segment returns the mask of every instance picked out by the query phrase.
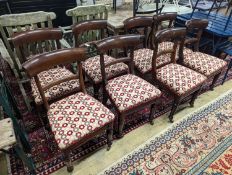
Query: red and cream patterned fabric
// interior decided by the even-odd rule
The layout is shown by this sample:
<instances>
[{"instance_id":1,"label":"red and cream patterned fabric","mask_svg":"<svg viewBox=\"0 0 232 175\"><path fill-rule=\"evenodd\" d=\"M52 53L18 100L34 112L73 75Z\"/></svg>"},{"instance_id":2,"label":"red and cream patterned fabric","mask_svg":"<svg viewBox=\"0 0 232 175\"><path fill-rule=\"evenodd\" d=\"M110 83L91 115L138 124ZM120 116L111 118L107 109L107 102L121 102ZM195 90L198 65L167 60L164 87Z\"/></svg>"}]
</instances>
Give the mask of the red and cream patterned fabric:
<instances>
[{"instance_id":1,"label":"red and cream patterned fabric","mask_svg":"<svg viewBox=\"0 0 232 175\"><path fill-rule=\"evenodd\" d=\"M183 62L186 66L203 74L206 76L210 76L211 75L219 70L224 69L227 64L227 62L218 58L204 53L198 52L191 52L193 53L186 54L184 58L184 62Z\"/></svg>"},{"instance_id":2,"label":"red and cream patterned fabric","mask_svg":"<svg viewBox=\"0 0 232 175\"><path fill-rule=\"evenodd\" d=\"M190 90L202 84L206 79L206 77L201 74L181 65L175 64L172 63L164 66L157 70L157 79L161 82L166 85L174 92L178 95L180 95L184 94Z\"/></svg>"},{"instance_id":3,"label":"red and cream patterned fabric","mask_svg":"<svg viewBox=\"0 0 232 175\"><path fill-rule=\"evenodd\" d=\"M53 100L62 96L64 96L64 94L68 94L77 91L79 88L79 81L77 78L76 80L72 80L61 83L50 88L45 91L45 96L49 102L50 101ZM73 75L73 73L66 69L65 68L57 67L58 68L49 69L51 70L41 72L38 76L42 87L49 84L49 83L62 79L71 75ZM43 103L42 99L39 92L36 84L34 79L32 79L31 83L33 96L36 104L39 105Z\"/></svg>"},{"instance_id":4,"label":"red and cream patterned fabric","mask_svg":"<svg viewBox=\"0 0 232 175\"><path fill-rule=\"evenodd\" d=\"M143 49L139 49L134 52L134 58L135 66L140 72L144 74L151 71L152 69L152 64L153 50L145 48ZM158 57L158 59L156 61L156 66L159 67L170 62L171 60L171 54L165 54ZM163 42L159 44L159 52L162 51L170 49L173 47L173 43L171 42ZM184 54L186 54L192 52L190 49L186 48L184 50ZM177 56L176 56L177 59L179 57ZM178 51L177 54L178 55Z\"/></svg>"},{"instance_id":5,"label":"red and cream patterned fabric","mask_svg":"<svg viewBox=\"0 0 232 175\"><path fill-rule=\"evenodd\" d=\"M106 89L109 95L116 105L120 112L126 111L132 108L144 103L152 100L160 96L161 94L160 90L146 81L134 75L128 74L119 77L113 78L115 79L110 80L106 86Z\"/></svg>"},{"instance_id":6,"label":"red and cream patterned fabric","mask_svg":"<svg viewBox=\"0 0 232 175\"><path fill-rule=\"evenodd\" d=\"M47 114L51 128L52 132L54 133L55 139L60 149L64 149L71 145L75 143L109 123L113 121L115 117L113 113L98 101L92 97L81 92L65 98L50 105L50 108Z\"/></svg>"},{"instance_id":7,"label":"red and cream patterned fabric","mask_svg":"<svg viewBox=\"0 0 232 175\"><path fill-rule=\"evenodd\" d=\"M93 81L97 84L101 82L102 82L102 78L100 64L100 56L96 56L88 59L83 63L83 69L86 73L92 80ZM108 78L111 78L118 75L126 73L129 71L128 66L124 63L118 63L113 65L112 65L106 68L106 74ZM116 59L107 55L104 56L105 62L105 63L109 63L115 60Z\"/></svg>"},{"instance_id":8,"label":"red and cream patterned fabric","mask_svg":"<svg viewBox=\"0 0 232 175\"><path fill-rule=\"evenodd\" d=\"M135 51L134 52L134 60L135 66L140 72L144 74L151 71L152 69L152 64L153 50L145 48L143 49L139 49ZM156 61L157 67L161 66L162 65L171 61L170 56L170 54L164 54L166 55L161 55Z\"/></svg>"}]
</instances>

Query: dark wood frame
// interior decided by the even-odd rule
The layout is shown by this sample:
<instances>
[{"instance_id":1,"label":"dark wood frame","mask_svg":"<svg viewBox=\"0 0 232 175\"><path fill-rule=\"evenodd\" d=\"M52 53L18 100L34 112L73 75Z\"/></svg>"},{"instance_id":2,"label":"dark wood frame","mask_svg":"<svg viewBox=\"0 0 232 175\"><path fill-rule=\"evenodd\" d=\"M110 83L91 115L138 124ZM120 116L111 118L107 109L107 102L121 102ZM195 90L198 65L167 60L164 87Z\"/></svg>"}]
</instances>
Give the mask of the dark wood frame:
<instances>
[{"instance_id":1,"label":"dark wood frame","mask_svg":"<svg viewBox=\"0 0 232 175\"><path fill-rule=\"evenodd\" d=\"M185 43L186 46L194 48L193 49L193 51L199 51L199 46L202 34L203 34L203 30L208 26L208 20L204 19L193 19L186 21L185 25L187 30L187 34L190 34L191 37L186 38ZM220 76L220 75L223 70L224 69L219 69L219 70L212 73L211 75L207 76L208 79L213 78L212 82L210 86L210 88L212 91L216 82ZM184 57L184 56L178 60L180 64L184 65L183 61ZM189 68L193 69L190 67L189 67ZM186 64L185 66L187 66Z\"/></svg>"},{"instance_id":2,"label":"dark wood frame","mask_svg":"<svg viewBox=\"0 0 232 175\"><path fill-rule=\"evenodd\" d=\"M61 45L59 41L60 40L62 39L62 32L60 29L56 28L47 28L43 29L39 29L28 31L21 32L14 34L11 40L14 45L16 49L16 52L18 56L20 59L21 63L23 63L28 60L28 57L32 55L29 53L32 53L34 55L44 53L42 52L47 52L58 49L61 49ZM32 49L31 50L32 46L29 46L35 43L38 45L38 50L34 50L37 48ZM56 45L55 47L54 43L49 43L49 41L55 41ZM43 47L42 42L46 43L45 44L45 47Z\"/></svg>"},{"instance_id":3,"label":"dark wood frame","mask_svg":"<svg viewBox=\"0 0 232 175\"><path fill-rule=\"evenodd\" d=\"M29 59L37 55L37 54L41 54L45 52L49 52L55 50L61 49L61 45L60 41L62 38L63 34L61 30L62 29L54 28L45 28L43 29L39 29L28 31L20 32L14 35L13 36L11 40L14 45L17 54L21 63L22 64L28 60ZM77 89L74 89L68 93L63 93L65 94L50 100L49 99L49 103L52 103L79 91L78 87ZM37 46L36 48L33 44L34 44L38 45Z\"/></svg>"},{"instance_id":4,"label":"dark wood frame","mask_svg":"<svg viewBox=\"0 0 232 175\"><path fill-rule=\"evenodd\" d=\"M143 47L146 48L153 49L154 47L154 36L160 29L162 27L161 24L166 21L168 22L168 24L167 28L172 28L174 25L177 15L177 13L173 12L169 12L171 13L163 13L156 15L152 16L148 16L132 17L127 19L123 22L124 24L124 29L126 33L132 33L133 31L134 30L140 28L140 29L143 28L144 36L145 34L145 39L143 43ZM148 72L144 74L142 73L137 69L136 68L136 73L141 77L148 80L147 75L151 74L151 71ZM149 29L149 28L151 28L150 32ZM162 65L158 66L161 67Z\"/></svg>"},{"instance_id":5,"label":"dark wood frame","mask_svg":"<svg viewBox=\"0 0 232 175\"><path fill-rule=\"evenodd\" d=\"M44 103L45 108L48 112L49 108L49 105L47 100L45 97L44 90L51 86L53 86L60 83L68 80L79 79L80 87L80 91L86 94L87 93L85 88L83 75L82 70L82 64L81 62L85 61L87 58L87 49L85 48L72 48L70 49L63 49L43 54L33 58L33 59L29 60L23 64L23 67L25 71L30 78L35 78L36 84L38 88ZM54 67L55 66L64 64L73 63L73 62L77 63L78 71L78 73L72 76L64 78L63 80L59 81L49 84L45 87L42 88L40 82L38 78L38 74L43 71L47 70ZM101 133L105 132L106 130L107 134L107 146L108 144L107 150L109 150L112 144L113 128L113 122L111 122L99 129L95 132L81 139L81 140L74 144L62 150L60 150L64 153L64 157L67 162L67 171L69 172L73 171L73 167L71 163L70 154L71 150L80 146Z\"/></svg>"},{"instance_id":6,"label":"dark wood frame","mask_svg":"<svg viewBox=\"0 0 232 175\"><path fill-rule=\"evenodd\" d=\"M90 20L78 23L78 24L72 26L72 31L74 35L75 41L75 47L85 47L89 45L90 43L94 43L109 36L107 21L108 20L99 19L95 19L97 20ZM83 43L79 42L78 38L83 35L83 33L87 32L91 32L92 31L100 31L100 38L97 38L97 40L93 40L86 42ZM98 98L99 92L100 86L101 88L101 83L97 83L97 85L85 71L85 74L88 79L93 86L94 90L94 97L97 98Z\"/></svg>"},{"instance_id":7,"label":"dark wood frame","mask_svg":"<svg viewBox=\"0 0 232 175\"><path fill-rule=\"evenodd\" d=\"M178 106L181 102L184 99L190 95L193 94L191 99L190 102L191 107L193 107L196 98L200 91L203 84L203 83L186 92L186 93L182 95L178 95L175 91L171 90L168 86L163 83L156 78L158 76L156 75L157 69L156 64L156 60L160 55L164 54L171 53L171 63L176 63L175 57L176 55L178 44L179 46L179 56L182 60L183 56L183 52L184 44L186 33L186 29L184 28L170 28L172 29L167 29L159 31L154 37L154 49L152 63L152 68L153 80L163 87L174 96L174 100L173 104L169 117L170 122L173 123L173 116ZM172 49L171 49L164 51L158 52L159 43L170 40L171 39L172 40L174 44Z\"/></svg>"},{"instance_id":8,"label":"dark wood frame","mask_svg":"<svg viewBox=\"0 0 232 175\"><path fill-rule=\"evenodd\" d=\"M142 35L117 35L119 36L115 36L104 39L96 43L96 46L99 52L100 56L101 71L103 79L103 104L106 104L108 98L111 102L116 110L118 118L117 133L117 137L119 138L123 137L123 129L125 121L125 117L135 112L139 111L145 107L150 105L151 110L149 118L150 124L153 124L153 121L154 107L156 99L151 100L141 104L135 107L122 112L120 112L116 105L107 92L106 87L108 81L106 75L105 68L114 64L121 62L127 63L128 66L131 74L134 74L134 67L133 56L134 48L140 44L144 41L144 36ZM125 52L126 57L120 58L119 58L113 62L108 64L105 64L104 59L104 54L111 50L117 48L121 48L125 50L127 52L129 49L130 53L128 58L127 53L126 54Z\"/></svg>"}]
</instances>

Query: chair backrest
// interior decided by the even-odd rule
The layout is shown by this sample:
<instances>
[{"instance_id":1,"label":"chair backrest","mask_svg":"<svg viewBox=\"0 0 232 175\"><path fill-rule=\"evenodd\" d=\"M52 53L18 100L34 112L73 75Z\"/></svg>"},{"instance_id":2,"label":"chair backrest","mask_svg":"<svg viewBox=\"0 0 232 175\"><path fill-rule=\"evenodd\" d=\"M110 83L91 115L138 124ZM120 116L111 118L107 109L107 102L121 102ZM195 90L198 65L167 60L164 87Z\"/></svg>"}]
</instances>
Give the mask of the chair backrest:
<instances>
[{"instance_id":1,"label":"chair backrest","mask_svg":"<svg viewBox=\"0 0 232 175\"><path fill-rule=\"evenodd\" d=\"M174 25L175 21L177 17L177 13L175 12L166 12L168 13L163 13L156 15L153 16L153 27L154 31L152 32L156 32L161 29L168 28L172 28Z\"/></svg>"},{"instance_id":2,"label":"chair backrest","mask_svg":"<svg viewBox=\"0 0 232 175\"><path fill-rule=\"evenodd\" d=\"M79 22L88 20L97 19L108 19L108 9L109 7L105 5L99 4L97 5L79 6L76 7L72 9L70 9L66 11L66 15L72 17L72 20L73 24L77 24Z\"/></svg>"},{"instance_id":3,"label":"chair backrest","mask_svg":"<svg viewBox=\"0 0 232 175\"><path fill-rule=\"evenodd\" d=\"M107 21L108 20L103 20L99 19L101 20L96 20L84 21L77 24L72 27L73 34L75 39L75 47L79 47L82 44L95 41L100 40L108 36Z\"/></svg>"},{"instance_id":4,"label":"chair backrest","mask_svg":"<svg viewBox=\"0 0 232 175\"><path fill-rule=\"evenodd\" d=\"M169 12L167 13L163 13L156 15L153 16L153 20L152 31L150 33L151 36L149 36L150 41L148 41L153 48L154 37L156 33L160 30L167 28L172 28L174 25L177 15L177 13L175 12Z\"/></svg>"},{"instance_id":5,"label":"chair backrest","mask_svg":"<svg viewBox=\"0 0 232 175\"><path fill-rule=\"evenodd\" d=\"M171 59L171 63L176 63L176 58L175 60L177 50L177 46L179 46L179 59L183 59L183 52L184 42L186 34L186 29L184 28L172 28L168 29L164 29L160 31L158 31L154 37L154 48L152 62L152 74L153 72L155 79L156 77L156 72L157 68L156 61L157 63L157 58L165 54L166 54L170 53ZM170 48L159 50L159 44L166 41L168 41L171 39L173 43L174 43L172 48ZM169 64L168 62L167 64Z\"/></svg>"},{"instance_id":6,"label":"chair backrest","mask_svg":"<svg viewBox=\"0 0 232 175\"><path fill-rule=\"evenodd\" d=\"M128 64L130 72L131 73L135 72L134 71L134 61L133 63L134 51L135 47L142 43L144 41L144 37L143 35L139 35L132 34L128 35L121 35L109 37L100 41L96 43L96 47L100 55L101 75L102 73L103 84L105 85L107 84L107 80L106 73L105 69L110 66L115 64L123 62ZM129 57L119 58L116 59L116 60L109 63L105 63L104 58L104 57L106 54L107 53L113 49L125 49L126 51L129 50L130 52Z\"/></svg>"},{"instance_id":7,"label":"chair backrest","mask_svg":"<svg viewBox=\"0 0 232 175\"><path fill-rule=\"evenodd\" d=\"M13 43L16 50L16 52L21 64L31 58L31 56L54 50L61 49L61 46L59 40L62 39L62 33L61 29L57 29L53 28L50 29L48 28L44 29L39 29L30 31L26 31L15 34L11 39Z\"/></svg>"},{"instance_id":8,"label":"chair backrest","mask_svg":"<svg viewBox=\"0 0 232 175\"><path fill-rule=\"evenodd\" d=\"M15 33L24 31L29 30L33 30L39 28L52 28L52 20L56 18L56 17L55 13L51 12L47 12L39 11L37 12L24 13L16 14L12 14L4 15L0 16L0 32L2 36L4 42L12 60L9 60L8 63L10 64L11 68L15 68L15 65L19 64L19 62L15 56L14 53L14 49L9 42L9 40ZM19 68L22 65L18 65ZM14 64L12 66L11 62L12 63Z\"/></svg>"},{"instance_id":9,"label":"chair backrest","mask_svg":"<svg viewBox=\"0 0 232 175\"><path fill-rule=\"evenodd\" d=\"M23 68L27 74L30 78L34 77L37 86L43 101L43 103L46 109L49 110L49 107L48 102L45 96L44 91L56 85L66 81L73 80L79 78L80 87L80 91L81 91L86 94L83 77L82 68L81 62L87 59L87 49L85 48L71 48L69 49L62 49L42 54L31 59L24 63L22 64ZM48 84L44 87L42 87L38 77L38 74L43 71L49 70L55 66L71 63L75 63L73 62L77 63L78 69L78 74L75 74L67 77L67 76L62 79L52 83Z\"/></svg>"},{"instance_id":10,"label":"chair backrest","mask_svg":"<svg viewBox=\"0 0 232 175\"><path fill-rule=\"evenodd\" d=\"M151 30L153 22L153 16L140 16L136 17L132 17L125 20L124 21L124 29L126 33L131 34L135 33L139 34L143 34L145 37L144 44L143 42L143 47L146 48L148 47L148 43L147 42L150 35Z\"/></svg>"},{"instance_id":11,"label":"chair backrest","mask_svg":"<svg viewBox=\"0 0 232 175\"><path fill-rule=\"evenodd\" d=\"M192 19L187 21L186 21L185 25L187 29L187 33L188 37L186 38L185 43L187 45L193 46L194 50L195 51L199 51L199 47L200 41L203 31L208 25L208 20L206 19Z\"/></svg>"}]
</instances>

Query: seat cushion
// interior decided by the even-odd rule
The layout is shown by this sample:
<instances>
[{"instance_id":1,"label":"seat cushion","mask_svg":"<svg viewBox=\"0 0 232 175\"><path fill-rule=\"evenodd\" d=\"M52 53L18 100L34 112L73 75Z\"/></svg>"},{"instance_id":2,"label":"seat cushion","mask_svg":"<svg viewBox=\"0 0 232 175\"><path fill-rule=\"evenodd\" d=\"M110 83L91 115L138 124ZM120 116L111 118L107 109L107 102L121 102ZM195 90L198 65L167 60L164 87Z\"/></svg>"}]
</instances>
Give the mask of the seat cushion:
<instances>
[{"instance_id":1,"label":"seat cushion","mask_svg":"<svg viewBox=\"0 0 232 175\"><path fill-rule=\"evenodd\" d=\"M164 84L173 92L178 95L182 95L186 93L196 87L202 84L206 79L206 77L205 76L186 67L177 64L173 64L173 63L164 66L157 70L157 80L158 80Z\"/></svg>"},{"instance_id":2,"label":"seat cushion","mask_svg":"<svg viewBox=\"0 0 232 175\"><path fill-rule=\"evenodd\" d=\"M100 56L96 56L88 59L83 63L83 69L86 73L91 79L95 84L102 82L102 78L100 64ZM112 65L106 68L106 76L109 78L115 77L115 76L127 73L129 70L127 65L123 63L118 63L113 65ZM105 62L105 63L109 63L115 60L116 59L107 55L106 54L104 58Z\"/></svg>"},{"instance_id":3,"label":"seat cushion","mask_svg":"<svg viewBox=\"0 0 232 175\"><path fill-rule=\"evenodd\" d=\"M134 52L134 58L135 66L140 72L144 74L151 71L152 69L152 64L153 50L145 48L143 49L139 49ZM171 59L171 54L164 54L160 56L159 56L157 60L156 61L156 66L159 67L165 64L170 63ZM169 49L173 47L173 43L171 42L163 42L159 44L159 51L163 51ZM186 54L193 51L189 50L191 49L186 48L185 47L184 52ZM178 58L178 56L175 57Z\"/></svg>"},{"instance_id":4,"label":"seat cushion","mask_svg":"<svg viewBox=\"0 0 232 175\"><path fill-rule=\"evenodd\" d=\"M129 110L139 105L150 101L153 100L161 95L161 94L160 90L146 81L134 75L129 74L118 77L114 78L115 79L110 80L106 86L106 89L109 95L116 105L119 111L122 112Z\"/></svg>"},{"instance_id":5,"label":"seat cushion","mask_svg":"<svg viewBox=\"0 0 232 175\"><path fill-rule=\"evenodd\" d=\"M45 91L45 96L49 102L63 96L67 95L78 90L79 88L79 81L77 78L76 80L72 80L61 83L50 88ZM43 87L47 85L52 82L62 79L71 75L73 75L73 73L66 69L64 68L59 67L44 71L38 74L39 79L42 87ZM43 103L42 99L39 92L36 84L34 79L33 78L31 82L32 90L32 94L34 98L36 104L39 105Z\"/></svg>"},{"instance_id":6,"label":"seat cushion","mask_svg":"<svg viewBox=\"0 0 232 175\"><path fill-rule=\"evenodd\" d=\"M186 54L184 58L184 62L182 63L188 67L205 75L206 76L210 76L216 72L222 70L227 64L227 62L218 58L204 53L198 52L191 52L193 53Z\"/></svg>"},{"instance_id":7,"label":"seat cushion","mask_svg":"<svg viewBox=\"0 0 232 175\"><path fill-rule=\"evenodd\" d=\"M113 113L98 101L92 97L86 94L79 92L79 93L69 96L65 98L50 105L50 109L47 113L48 118L51 128L52 132L54 133L55 139L60 149L64 149L73 144L79 141L90 134L91 134L98 130L102 127L113 121L115 117Z\"/></svg>"},{"instance_id":8,"label":"seat cushion","mask_svg":"<svg viewBox=\"0 0 232 175\"><path fill-rule=\"evenodd\" d=\"M150 72L152 69L152 62L153 50L144 48L146 49L139 49L134 52L134 58L135 66L140 72L144 74ZM166 54L164 55L160 55L162 56L158 57L157 62L156 61L157 67L158 67L162 65L170 62L171 61L170 56L170 54Z\"/></svg>"}]
</instances>

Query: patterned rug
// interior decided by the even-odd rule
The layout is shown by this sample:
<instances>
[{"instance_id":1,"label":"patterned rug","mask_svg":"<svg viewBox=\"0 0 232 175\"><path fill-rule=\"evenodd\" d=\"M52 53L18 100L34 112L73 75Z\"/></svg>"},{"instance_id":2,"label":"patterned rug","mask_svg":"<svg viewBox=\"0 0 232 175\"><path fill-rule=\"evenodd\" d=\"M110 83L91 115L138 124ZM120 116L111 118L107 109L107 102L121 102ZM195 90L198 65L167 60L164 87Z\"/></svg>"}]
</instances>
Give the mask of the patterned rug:
<instances>
[{"instance_id":1,"label":"patterned rug","mask_svg":"<svg viewBox=\"0 0 232 175\"><path fill-rule=\"evenodd\" d=\"M38 175L47 175L65 166L62 156L58 149L54 139L53 134L47 131L43 126L37 113L33 112L28 112L25 104L24 103L23 99L12 73L6 63L1 60L0 64L0 68L8 79L10 85L13 93L16 98L17 104L21 112L22 116L21 122L27 130L29 140L32 147L31 155L37 167L36 171ZM77 149L72 152L72 161L81 159L87 155L92 153L98 149L106 144L106 140L105 136L102 136L90 141L81 147ZM149 121L148 118L149 109L145 109L128 118L128 122L127 120L124 131L125 134L145 124ZM157 103L156 107L157 111L154 117L156 118L169 111L170 111L172 102L172 96L171 96L165 92L163 92L162 96ZM9 165L9 170L10 174L16 175L20 175L29 174L27 167L23 166L23 162L14 156L10 156L8 161ZM209 90L209 85L211 82L211 80L203 87L202 92L203 93ZM222 75L217 81L216 86L220 84L222 80L224 73ZM227 80L232 79L232 69L229 73ZM88 87L88 93L93 95L93 89ZM28 85L27 90L28 94L32 93Z\"/></svg>"},{"instance_id":2,"label":"patterned rug","mask_svg":"<svg viewBox=\"0 0 232 175\"><path fill-rule=\"evenodd\" d=\"M231 175L232 173L232 90L231 90L220 97L215 101L205 106L169 128L169 129L158 136L154 137L146 143L138 148L130 154L126 156L121 160L99 174L108 175L184 175Z\"/></svg>"}]
</instances>

